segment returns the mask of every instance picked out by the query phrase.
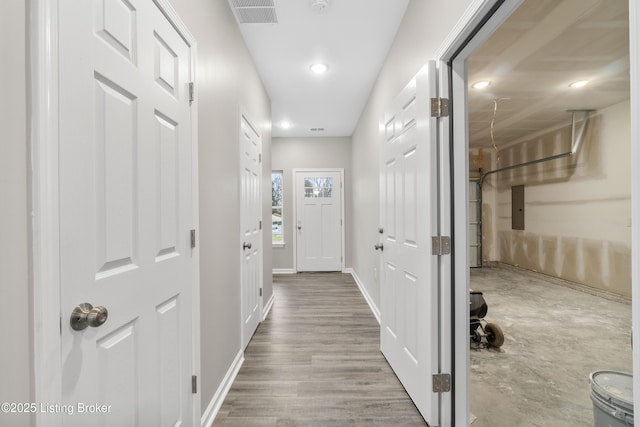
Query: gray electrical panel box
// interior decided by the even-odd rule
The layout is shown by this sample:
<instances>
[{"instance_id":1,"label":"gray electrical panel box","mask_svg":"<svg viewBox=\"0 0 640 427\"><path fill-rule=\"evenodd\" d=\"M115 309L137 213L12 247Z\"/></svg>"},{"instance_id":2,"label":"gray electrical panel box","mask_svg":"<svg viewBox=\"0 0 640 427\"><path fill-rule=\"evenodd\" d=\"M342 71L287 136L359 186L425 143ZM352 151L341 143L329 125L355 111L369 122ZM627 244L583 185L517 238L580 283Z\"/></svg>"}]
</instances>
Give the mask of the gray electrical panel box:
<instances>
[{"instance_id":1,"label":"gray electrical panel box","mask_svg":"<svg viewBox=\"0 0 640 427\"><path fill-rule=\"evenodd\" d=\"M525 213L524 209L525 205L524 185L512 186L512 230L525 230Z\"/></svg>"}]
</instances>

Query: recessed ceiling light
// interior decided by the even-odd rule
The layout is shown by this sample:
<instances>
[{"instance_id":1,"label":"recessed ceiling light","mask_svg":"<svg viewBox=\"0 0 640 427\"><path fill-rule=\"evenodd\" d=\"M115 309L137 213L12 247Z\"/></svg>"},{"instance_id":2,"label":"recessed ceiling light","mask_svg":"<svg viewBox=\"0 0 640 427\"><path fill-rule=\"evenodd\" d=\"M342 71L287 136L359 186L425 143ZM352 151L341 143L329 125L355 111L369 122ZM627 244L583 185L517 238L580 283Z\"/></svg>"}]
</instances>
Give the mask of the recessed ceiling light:
<instances>
[{"instance_id":1,"label":"recessed ceiling light","mask_svg":"<svg viewBox=\"0 0 640 427\"><path fill-rule=\"evenodd\" d=\"M577 81L570 84L569 87L574 88L581 88L589 84L589 81L585 80L580 80L582 81Z\"/></svg>"},{"instance_id":2,"label":"recessed ceiling light","mask_svg":"<svg viewBox=\"0 0 640 427\"><path fill-rule=\"evenodd\" d=\"M286 121L282 121L280 124L280 127L284 129L287 129L291 127L291 125L290 123Z\"/></svg>"},{"instance_id":3,"label":"recessed ceiling light","mask_svg":"<svg viewBox=\"0 0 640 427\"><path fill-rule=\"evenodd\" d=\"M313 64L310 68L314 73L318 74L322 74L328 71L328 65L320 63L316 63L318 64Z\"/></svg>"},{"instance_id":4,"label":"recessed ceiling light","mask_svg":"<svg viewBox=\"0 0 640 427\"><path fill-rule=\"evenodd\" d=\"M489 86L492 83L489 81L479 81L472 84L472 88L477 89L483 89Z\"/></svg>"},{"instance_id":5,"label":"recessed ceiling light","mask_svg":"<svg viewBox=\"0 0 640 427\"><path fill-rule=\"evenodd\" d=\"M322 14L328 9L329 5L328 1L326 0L312 0L311 3L311 9L317 14Z\"/></svg>"}]
</instances>

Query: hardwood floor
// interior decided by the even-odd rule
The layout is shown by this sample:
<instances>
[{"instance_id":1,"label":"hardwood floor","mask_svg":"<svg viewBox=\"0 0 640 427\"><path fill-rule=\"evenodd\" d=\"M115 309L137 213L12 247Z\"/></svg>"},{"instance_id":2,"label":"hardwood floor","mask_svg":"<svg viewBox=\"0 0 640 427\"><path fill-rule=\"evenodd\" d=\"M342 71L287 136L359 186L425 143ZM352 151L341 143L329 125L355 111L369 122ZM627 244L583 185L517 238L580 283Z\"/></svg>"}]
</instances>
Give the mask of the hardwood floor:
<instances>
[{"instance_id":1,"label":"hardwood floor","mask_svg":"<svg viewBox=\"0 0 640 427\"><path fill-rule=\"evenodd\" d=\"M245 353L245 361L213 425L218 426L420 426L426 425L379 350L379 326L350 275L337 273L315 273L274 276L275 303L268 317L259 327Z\"/></svg>"}]
</instances>

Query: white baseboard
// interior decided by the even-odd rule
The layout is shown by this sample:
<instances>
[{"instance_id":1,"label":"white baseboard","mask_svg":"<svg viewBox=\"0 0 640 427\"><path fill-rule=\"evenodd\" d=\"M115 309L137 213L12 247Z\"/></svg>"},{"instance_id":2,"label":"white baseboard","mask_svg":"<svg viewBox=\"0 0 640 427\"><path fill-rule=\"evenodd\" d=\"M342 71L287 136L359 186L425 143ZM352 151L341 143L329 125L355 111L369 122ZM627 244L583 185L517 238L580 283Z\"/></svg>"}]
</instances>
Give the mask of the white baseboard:
<instances>
[{"instance_id":1,"label":"white baseboard","mask_svg":"<svg viewBox=\"0 0 640 427\"><path fill-rule=\"evenodd\" d=\"M272 292L272 294L266 305L263 307L262 320L263 321L266 319L269 313L269 312L273 305L275 301L275 296Z\"/></svg>"},{"instance_id":2,"label":"white baseboard","mask_svg":"<svg viewBox=\"0 0 640 427\"><path fill-rule=\"evenodd\" d=\"M290 268L275 268L273 269L272 270L272 274L295 274L296 272L294 269Z\"/></svg>"},{"instance_id":3,"label":"white baseboard","mask_svg":"<svg viewBox=\"0 0 640 427\"><path fill-rule=\"evenodd\" d=\"M350 273L354 279L358 287L370 308L374 316L380 325L380 311L368 293L362 282L358 276L353 269L349 268L350 269L345 269L344 273Z\"/></svg>"},{"instance_id":4,"label":"white baseboard","mask_svg":"<svg viewBox=\"0 0 640 427\"><path fill-rule=\"evenodd\" d=\"M226 397L244 361L244 352L240 350L226 374L203 414L201 418L201 427L211 427Z\"/></svg>"}]
</instances>

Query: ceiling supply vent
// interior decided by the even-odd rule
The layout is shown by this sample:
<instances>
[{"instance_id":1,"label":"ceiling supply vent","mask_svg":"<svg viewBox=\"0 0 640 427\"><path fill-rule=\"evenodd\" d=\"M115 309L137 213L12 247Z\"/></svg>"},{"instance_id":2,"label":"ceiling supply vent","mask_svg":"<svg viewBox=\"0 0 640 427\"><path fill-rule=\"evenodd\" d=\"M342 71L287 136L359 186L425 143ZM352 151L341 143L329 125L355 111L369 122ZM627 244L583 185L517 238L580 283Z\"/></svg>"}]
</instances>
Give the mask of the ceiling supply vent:
<instances>
[{"instance_id":1,"label":"ceiling supply vent","mask_svg":"<svg viewBox=\"0 0 640 427\"><path fill-rule=\"evenodd\" d=\"M273 23L278 23L274 2L274 0L228 0L239 24L250 23L256 24Z\"/></svg>"},{"instance_id":2,"label":"ceiling supply vent","mask_svg":"<svg viewBox=\"0 0 640 427\"><path fill-rule=\"evenodd\" d=\"M323 131L326 129L324 128L310 128L310 131L314 132L318 132Z\"/></svg>"}]
</instances>

